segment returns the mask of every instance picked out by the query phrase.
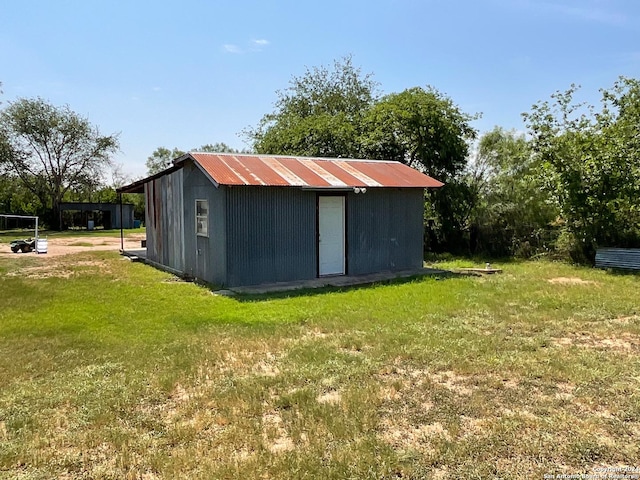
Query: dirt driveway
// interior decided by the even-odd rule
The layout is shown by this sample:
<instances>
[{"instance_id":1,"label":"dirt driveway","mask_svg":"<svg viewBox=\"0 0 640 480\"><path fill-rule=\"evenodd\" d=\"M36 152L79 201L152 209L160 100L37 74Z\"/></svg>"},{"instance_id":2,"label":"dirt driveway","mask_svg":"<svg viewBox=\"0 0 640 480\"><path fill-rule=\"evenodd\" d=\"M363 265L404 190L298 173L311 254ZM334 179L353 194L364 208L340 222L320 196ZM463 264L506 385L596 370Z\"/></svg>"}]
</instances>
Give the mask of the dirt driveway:
<instances>
[{"instance_id":1,"label":"dirt driveway","mask_svg":"<svg viewBox=\"0 0 640 480\"><path fill-rule=\"evenodd\" d=\"M111 250L118 251L121 247L121 241L119 237L92 237L79 235L74 237L52 237L48 238L48 251L46 255L51 256L59 256L73 253L86 252L101 250ZM141 241L146 238L144 233L127 235L124 240L124 246L125 250L136 250L141 248ZM8 244L0 244L0 256L36 255L33 253L24 254L20 253L12 253Z\"/></svg>"}]
</instances>

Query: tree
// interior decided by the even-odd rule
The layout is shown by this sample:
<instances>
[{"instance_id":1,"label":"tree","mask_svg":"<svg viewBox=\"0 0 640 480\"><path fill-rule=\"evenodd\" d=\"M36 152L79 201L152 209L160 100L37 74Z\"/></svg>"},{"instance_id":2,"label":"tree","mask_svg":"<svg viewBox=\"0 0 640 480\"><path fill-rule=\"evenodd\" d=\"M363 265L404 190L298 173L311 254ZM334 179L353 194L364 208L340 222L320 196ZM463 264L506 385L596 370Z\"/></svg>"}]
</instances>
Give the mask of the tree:
<instances>
[{"instance_id":1,"label":"tree","mask_svg":"<svg viewBox=\"0 0 640 480\"><path fill-rule=\"evenodd\" d=\"M79 188L101 177L103 169L110 164L110 155L117 151L119 146L117 135L104 136L85 118L70 110L68 106L56 107L39 98L33 99L21 99L9 105L0 116L0 162L8 165L26 187L46 205L50 205L53 213L52 226L61 228L60 204L65 194L72 189Z\"/></svg>"},{"instance_id":2,"label":"tree","mask_svg":"<svg viewBox=\"0 0 640 480\"><path fill-rule=\"evenodd\" d=\"M427 232L428 246L432 249L462 250L468 247L469 219L473 203L473 193L461 178L467 163L470 142L476 137L476 131L469 124L478 116L464 113L451 99L432 87L414 87L382 98L367 112L361 137L361 147L364 157L396 160L418 169L445 183L443 188L427 192Z\"/></svg>"},{"instance_id":3,"label":"tree","mask_svg":"<svg viewBox=\"0 0 640 480\"><path fill-rule=\"evenodd\" d=\"M116 164L112 164L110 175L111 179L110 186L114 191L119 188L129 183L131 183L132 179L129 175L124 172L123 168L123 164L119 163L114 163Z\"/></svg>"},{"instance_id":4,"label":"tree","mask_svg":"<svg viewBox=\"0 0 640 480\"><path fill-rule=\"evenodd\" d=\"M187 153L177 148L170 149L163 147L158 147L147 160L146 164L148 175L153 175L172 166L174 160ZM203 145L196 149L192 149L188 151L193 151L213 153L251 153L247 151L240 151L231 147L223 142L215 142L217 143Z\"/></svg>"},{"instance_id":5,"label":"tree","mask_svg":"<svg viewBox=\"0 0 640 480\"><path fill-rule=\"evenodd\" d=\"M233 148L223 142L217 142L213 144L206 144L201 146L197 151L201 152L216 153L237 153L235 154L244 153L248 153L250 152L241 151Z\"/></svg>"},{"instance_id":6,"label":"tree","mask_svg":"<svg viewBox=\"0 0 640 480\"><path fill-rule=\"evenodd\" d=\"M548 250L553 237L550 233L549 226L557 216L557 209L548 201L549 197L542 187L537 163L530 144L525 135L495 127L492 131L488 132L481 136L474 153L472 162L466 176L467 182L471 187L476 200L472 213L472 251L501 256L510 255L529 256L537 251Z\"/></svg>"},{"instance_id":7,"label":"tree","mask_svg":"<svg viewBox=\"0 0 640 480\"><path fill-rule=\"evenodd\" d=\"M245 130L245 135L252 144L254 150L259 153L282 154L328 157L356 157L360 155L359 137L362 131L362 122L365 114L375 100L377 84L370 74L363 75L359 68L354 67L350 56L334 62L333 70L324 66L307 69L304 75L292 78L290 85L286 90L277 92L278 99L275 104L275 111L264 116L256 127Z\"/></svg>"},{"instance_id":8,"label":"tree","mask_svg":"<svg viewBox=\"0 0 640 480\"><path fill-rule=\"evenodd\" d=\"M640 122L640 81L621 77L610 90L602 90L602 107L599 112L592 106L574 102L574 97L578 89L574 84L565 92L558 92L552 95L552 102L538 102L524 117L531 134L534 151L539 159L545 187L555 202L566 225L572 255L575 260L592 260L598 246L623 246L640 245L640 215L637 199L640 192L640 140L637 135Z\"/></svg>"},{"instance_id":9,"label":"tree","mask_svg":"<svg viewBox=\"0 0 640 480\"><path fill-rule=\"evenodd\" d=\"M306 156L368 158L401 161L447 183L444 188L427 194L428 219L434 233L431 237L440 245L455 242L462 225L466 225L470 208L468 187L459 180L467 162L468 144L477 134L469 124L476 116L466 114L447 97L432 87L422 88L416 87L378 99L377 84L370 74L364 75L353 64L350 56L334 63L333 69L323 67L308 69L302 77L293 77L287 90L278 93L275 111L263 117L257 127L244 131L258 153L302 155Z\"/></svg>"},{"instance_id":10,"label":"tree","mask_svg":"<svg viewBox=\"0 0 640 480\"><path fill-rule=\"evenodd\" d=\"M469 141L475 139L477 132L469 124L479 116L464 113L451 99L432 87L416 87L385 96L367 112L362 140L364 153L371 158L396 160L418 169L446 183L457 176L464 168L467 162Z\"/></svg>"},{"instance_id":11,"label":"tree","mask_svg":"<svg viewBox=\"0 0 640 480\"><path fill-rule=\"evenodd\" d=\"M21 215L37 215L39 216L44 214L44 208L42 204L39 200L40 196L36 196L23 185L19 177L10 171L0 174L0 212Z\"/></svg>"},{"instance_id":12,"label":"tree","mask_svg":"<svg viewBox=\"0 0 640 480\"><path fill-rule=\"evenodd\" d=\"M172 161L186 153L176 148L170 150L164 147L159 147L147 158L146 164L148 175L154 175L172 166Z\"/></svg>"}]
</instances>

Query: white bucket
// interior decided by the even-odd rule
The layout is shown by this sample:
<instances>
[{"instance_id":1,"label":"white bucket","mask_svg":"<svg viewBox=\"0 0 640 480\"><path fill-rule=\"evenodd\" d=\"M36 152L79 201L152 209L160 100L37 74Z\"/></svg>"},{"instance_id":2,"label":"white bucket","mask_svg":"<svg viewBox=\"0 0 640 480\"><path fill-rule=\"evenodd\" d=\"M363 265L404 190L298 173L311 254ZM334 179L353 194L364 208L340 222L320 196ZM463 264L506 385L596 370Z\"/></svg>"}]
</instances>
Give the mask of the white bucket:
<instances>
[{"instance_id":1,"label":"white bucket","mask_svg":"<svg viewBox=\"0 0 640 480\"><path fill-rule=\"evenodd\" d=\"M45 238L38 238L36 244L36 253L39 254L46 254L48 249L48 240Z\"/></svg>"}]
</instances>

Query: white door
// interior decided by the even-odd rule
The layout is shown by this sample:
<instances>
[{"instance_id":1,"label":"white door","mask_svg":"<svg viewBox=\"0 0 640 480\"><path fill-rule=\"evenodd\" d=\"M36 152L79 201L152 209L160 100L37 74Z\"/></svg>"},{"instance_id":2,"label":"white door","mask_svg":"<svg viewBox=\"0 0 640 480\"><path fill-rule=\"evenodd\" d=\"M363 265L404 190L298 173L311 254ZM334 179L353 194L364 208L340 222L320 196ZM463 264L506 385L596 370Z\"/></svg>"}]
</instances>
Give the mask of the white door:
<instances>
[{"instance_id":1,"label":"white door","mask_svg":"<svg viewBox=\"0 0 640 480\"><path fill-rule=\"evenodd\" d=\"M318 213L319 236L318 240L319 244L319 275L341 275L345 274L345 196L319 196L318 199L319 204Z\"/></svg>"}]
</instances>

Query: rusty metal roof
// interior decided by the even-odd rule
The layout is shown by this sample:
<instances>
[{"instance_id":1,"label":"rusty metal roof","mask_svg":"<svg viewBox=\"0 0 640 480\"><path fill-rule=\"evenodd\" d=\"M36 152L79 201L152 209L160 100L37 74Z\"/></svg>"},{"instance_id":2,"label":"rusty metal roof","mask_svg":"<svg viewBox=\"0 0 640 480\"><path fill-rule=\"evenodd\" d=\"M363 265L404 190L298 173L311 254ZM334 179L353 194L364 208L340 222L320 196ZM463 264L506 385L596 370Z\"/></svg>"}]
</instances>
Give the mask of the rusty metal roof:
<instances>
[{"instance_id":1,"label":"rusty metal roof","mask_svg":"<svg viewBox=\"0 0 640 480\"><path fill-rule=\"evenodd\" d=\"M318 158L305 157L240 154L206 153L192 152L176 160L176 165L191 157L216 183L224 185L287 186L318 188L393 187L436 188L444 184L406 165L393 161Z\"/></svg>"}]
</instances>

